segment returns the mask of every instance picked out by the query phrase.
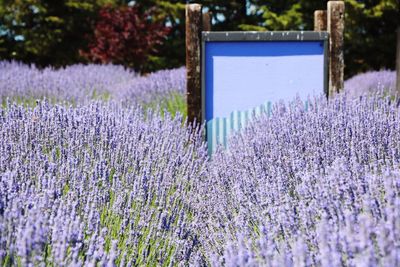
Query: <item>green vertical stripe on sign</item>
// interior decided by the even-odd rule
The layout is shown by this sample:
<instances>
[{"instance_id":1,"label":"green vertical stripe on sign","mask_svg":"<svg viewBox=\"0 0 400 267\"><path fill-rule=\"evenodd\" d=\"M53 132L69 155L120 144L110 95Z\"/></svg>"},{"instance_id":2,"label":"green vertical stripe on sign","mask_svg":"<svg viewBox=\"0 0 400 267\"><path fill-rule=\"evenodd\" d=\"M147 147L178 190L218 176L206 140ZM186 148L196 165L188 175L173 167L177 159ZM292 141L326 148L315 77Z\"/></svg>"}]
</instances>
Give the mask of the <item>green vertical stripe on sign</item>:
<instances>
[{"instance_id":1,"label":"green vertical stripe on sign","mask_svg":"<svg viewBox=\"0 0 400 267\"><path fill-rule=\"evenodd\" d=\"M272 108L271 102L267 102L264 104L256 107L250 110L240 111L234 111L227 117L219 118L215 118L207 122L206 127L207 127L206 132L207 137L208 151L209 155L212 155L216 150L219 144L229 149L229 137L233 134L241 130L246 127L251 120L265 114L270 117Z\"/></svg>"}]
</instances>

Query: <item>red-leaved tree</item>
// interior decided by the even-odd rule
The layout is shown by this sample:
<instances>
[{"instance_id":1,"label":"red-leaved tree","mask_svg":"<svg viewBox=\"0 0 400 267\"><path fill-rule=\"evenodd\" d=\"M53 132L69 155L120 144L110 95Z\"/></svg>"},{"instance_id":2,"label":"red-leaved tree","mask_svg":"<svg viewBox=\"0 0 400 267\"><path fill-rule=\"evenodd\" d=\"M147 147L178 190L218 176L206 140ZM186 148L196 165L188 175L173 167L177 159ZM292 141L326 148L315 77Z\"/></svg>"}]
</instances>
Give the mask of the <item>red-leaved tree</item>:
<instances>
[{"instance_id":1,"label":"red-leaved tree","mask_svg":"<svg viewBox=\"0 0 400 267\"><path fill-rule=\"evenodd\" d=\"M95 26L93 35L86 51L80 51L82 56L91 62L120 64L131 67L140 72L144 71L144 64L151 54L157 52L157 46L162 44L170 31L169 27L164 26L162 22L155 22L151 19L155 16L153 8L143 13L142 14L137 6L127 6L114 8L107 6L100 10L98 19Z\"/></svg>"}]
</instances>

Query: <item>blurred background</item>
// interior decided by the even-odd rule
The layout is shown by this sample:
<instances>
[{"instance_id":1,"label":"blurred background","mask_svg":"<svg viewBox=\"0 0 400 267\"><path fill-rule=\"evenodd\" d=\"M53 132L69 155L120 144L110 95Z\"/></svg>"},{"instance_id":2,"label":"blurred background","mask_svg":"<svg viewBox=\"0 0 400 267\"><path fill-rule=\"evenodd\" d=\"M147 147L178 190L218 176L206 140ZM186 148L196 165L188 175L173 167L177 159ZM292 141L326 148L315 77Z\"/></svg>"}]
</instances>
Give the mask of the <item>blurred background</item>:
<instances>
[{"instance_id":1,"label":"blurred background","mask_svg":"<svg viewBox=\"0 0 400 267\"><path fill-rule=\"evenodd\" d=\"M162 69L176 68L185 64L185 1L139 0L133 1L111 0L0 0L0 60L14 60L34 64L39 67L60 67L78 63L110 63L123 65L141 73L146 73ZM399 0L346 0L345 37L345 78L370 70L395 69L396 45L396 30L400 24ZM202 4L206 11L212 11L213 30L271 30L313 30L313 11L326 8L326 1L316 0L233 0L229 1L215 0L196 1Z\"/></svg>"}]
</instances>

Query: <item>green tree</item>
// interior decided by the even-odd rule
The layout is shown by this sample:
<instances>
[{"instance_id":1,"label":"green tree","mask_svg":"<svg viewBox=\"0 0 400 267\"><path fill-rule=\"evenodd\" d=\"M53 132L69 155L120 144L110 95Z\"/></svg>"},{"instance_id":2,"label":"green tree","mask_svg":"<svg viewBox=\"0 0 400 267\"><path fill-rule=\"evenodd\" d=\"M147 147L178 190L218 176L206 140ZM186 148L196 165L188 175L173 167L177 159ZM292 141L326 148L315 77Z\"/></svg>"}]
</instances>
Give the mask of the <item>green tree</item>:
<instances>
[{"instance_id":1,"label":"green tree","mask_svg":"<svg viewBox=\"0 0 400 267\"><path fill-rule=\"evenodd\" d=\"M87 41L85 37L91 32L92 27L91 23L97 14L98 9L105 4L116 4L117 1L105 0L86 0L82 1L76 0L0 0L0 41L0 58L13 59L26 62L32 62L40 66L45 66L50 65L59 66L76 63L83 60L79 55L79 48L85 47Z\"/></svg>"},{"instance_id":2,"label":"green tree","mask_svg":"<svg viewBox=\"0 0 400 267\"><path fill-rule=\"evenodd\" d=\"M218 0L205 0L201 3L211 12L214 25L213 30L238 30L238 25L247 23L251 25L251 15L247 13L248 7L248 2L244 0L234 0L230 1ZM253 21L254 24L258 21Z\"/></svg>"},{"instance_id":3,"label":"green tree","mask_svg":"<svg viewBox=\"0 0 400 267\"><path fill-rule=\"evenodd\" d=\"M51 64L58 66L82 61L78 51L87 47L87 35L91 34L99 8L106 4L119 5L135 4L140 5L143 11L153 7L157 9L155 21L161 21L172 28L171 32L163 46L159 48L157 54L152 54L146 63L146 69L151 70L176 67L185 64L185 2L178 0L81 0L0 0L0 57L36 63L43 66ZM395 63L396 31L400 18L399 4L398 0L345 0L346 6L345 51L345 74L347 78L356 73L372 69L389 68L393 69ZM313 12L318 9L326 9L327 0L234 0L230 1L220 0L205 0L196 2L203 4L204 9L212 12L213 24L213 30L313 30Z\"/></svg>"},{"instance_id":4,"label":"green tree","mask_svg":"<svg viewBox=\"0 0 400 267\"><path fill-rule=\"evenodd\" d=\"M366 1L346 0L345 42L345 63L346 67L345 72L346 76L372 69L377 70L383 68L395 69L396 41L396 29L400 23L400 8L398 0L372 0Z\"/></svg>"},{"instance_id":5,"label":"green tree","mask_svg":"<svg viewBox=\"0 0 400 267\"><path fill-rule=\"evenodd\" d=\"M346 9L345 20L344 52L345 56L345 76L349 77L359 72L363 72L368 70L386 68L394 69L396 44L396 29L399 24L400 16L399 0L345 0L345 6ZM254 30L313 30L313 14L315 10L321 9L326 9L327 1L305 0L296 1L292 0L275 1L271 0L250 1L255 9L262 14L257 24L246 24L238 25L239 29Z\"/></svg>"},{"instance_id":6,"label":"green tree","mask_svg":"<svg viewBox=\"0 0 400 267\"><path fill-rule=\"evenodd\" d=\"M160 69L172 68L181 66L185 64L185 4L178 0L165 1L163 0L136 0L135 4L139 5L143 12L151 8L155 8L157 16L153 19L156 21L162 21L167 26L171 28L171 31L163 45L157 49L158 53L151 55L148 60L146 69L150 71Z\"/></svg>"}]
</instances>

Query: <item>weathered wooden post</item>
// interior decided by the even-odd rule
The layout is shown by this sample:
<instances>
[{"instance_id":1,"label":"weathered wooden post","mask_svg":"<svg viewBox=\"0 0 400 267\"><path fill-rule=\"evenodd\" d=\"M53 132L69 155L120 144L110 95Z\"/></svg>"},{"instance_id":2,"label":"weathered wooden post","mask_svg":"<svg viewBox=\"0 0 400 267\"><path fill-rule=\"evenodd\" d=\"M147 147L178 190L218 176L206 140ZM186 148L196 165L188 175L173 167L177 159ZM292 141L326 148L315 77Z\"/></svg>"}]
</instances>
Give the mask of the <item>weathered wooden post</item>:
<instances>
[{"instance_id":1,"label":"weathered wooden post","mask_svg":"<svg viewBox=\"0 0 400 267\"><path fill-rule=\"evenodd\" d=\"M201 123L203 118L201 118L201 84L200 63L201 59L200 57L201 43L202 13L202 6L199 4L186 4L186 60L187 82L187 109L188 121L192 122L196 121Z\"/></svg>"},{"instance_id":2,"label":"weathered wooden post","mask_svg":"<svg viewBox=\"0 0 400 267\"><path fill-rule=\"evenodd\" d=\"M327 5L327 30L330 36L329 39L329 94L330 98L342 90L344 87L344 59L343 50L344 28L344 18L345 6L343 1L329 1Z\"/></svg>"},{"instance_id":3,"label":"weathered wooden post","mask_svg":"<svg viewBox=\"0 0 400 267\"><path fill-rule=\"evenodd\" d=\"M396 65L397 80L396 85L397 96L400 97L400 26L398 26L397 31L397 40Z\"/></svg>"},{"instance_id":4,"label":"weathered wooden post","mask_svg":"<svg viewBox=\"0 0 400 267\"><path fill-rule=\"evenodd\" d=\"M325 10L316 10L314 13L314 31L326 31L327 29L327 11Z\"/></svg>"},{"instance_id":5,"label":"weathered wooden post","mask_svg":"<svg viewBox=\"0 0 400 267\"><path fill-rule=\"evenodd\" d=\"M211 12L205 12L204 14L203 12L202 23L202 31L211 31Z\"/></svg>"}]
</instances>

